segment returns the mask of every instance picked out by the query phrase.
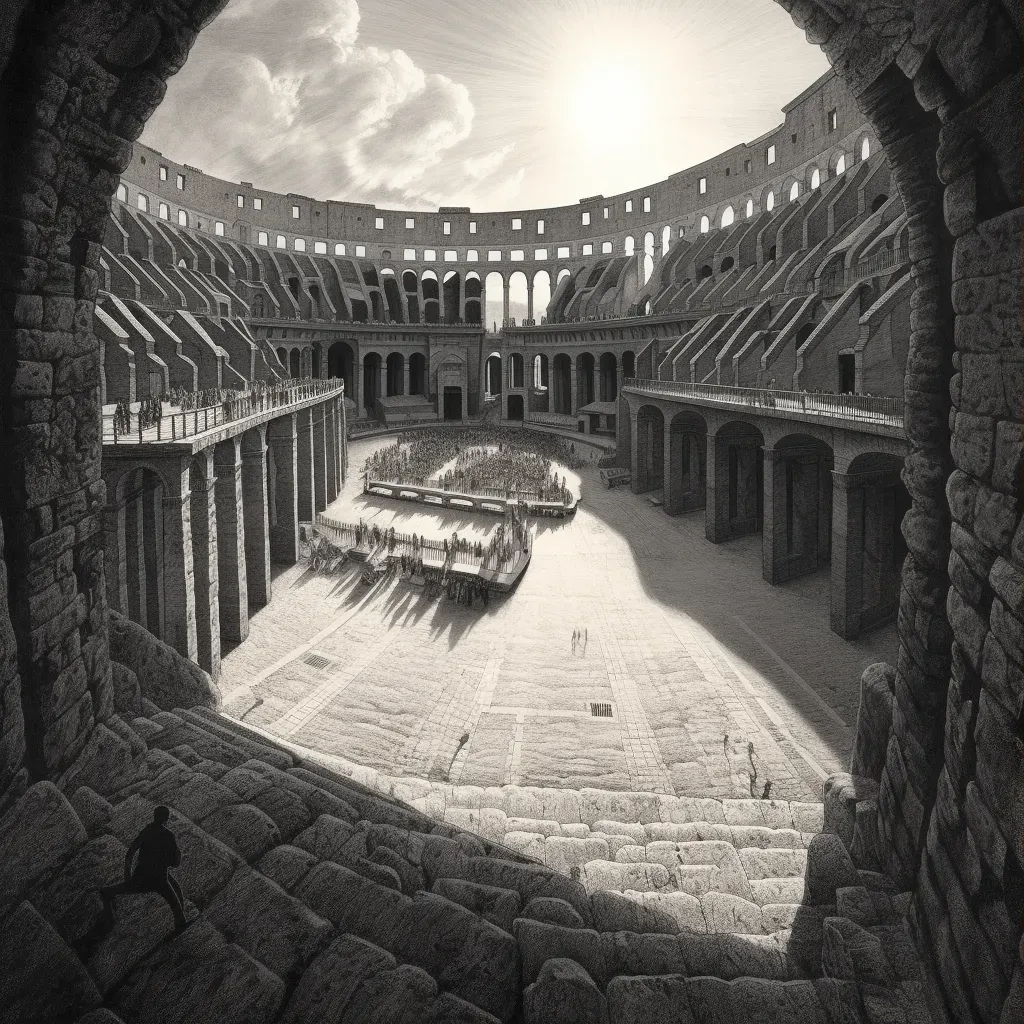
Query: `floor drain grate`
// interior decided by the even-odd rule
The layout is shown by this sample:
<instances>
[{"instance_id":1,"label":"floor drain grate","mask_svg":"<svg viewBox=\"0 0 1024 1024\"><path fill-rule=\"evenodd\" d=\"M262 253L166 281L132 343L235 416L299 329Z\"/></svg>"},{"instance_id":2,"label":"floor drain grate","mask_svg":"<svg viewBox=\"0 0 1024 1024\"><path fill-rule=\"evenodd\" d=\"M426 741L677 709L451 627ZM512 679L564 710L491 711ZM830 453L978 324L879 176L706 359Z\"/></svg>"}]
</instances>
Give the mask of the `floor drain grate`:
<instances>
[{"instance_id":1,"label":"floor drain grate","mask_svg":"<svg viewBox=\"0 0 1024 1024\"><path fill-rule=\"evenodd\" d=\"M302 659L305 664L317 670L323 670L330 666L331 660L321 655L310 653Z\"/></svg>"},{"instance_id":2,"label":"floor drain grate","mask_svg":"<svg viewBox=\"0 0 1024 1024\"><path fill-rule=\"evenodd\" d=\"M590 702L590 712L592 717L613 718L612 706L610 703Z\"/></svg>"}]
</instances>

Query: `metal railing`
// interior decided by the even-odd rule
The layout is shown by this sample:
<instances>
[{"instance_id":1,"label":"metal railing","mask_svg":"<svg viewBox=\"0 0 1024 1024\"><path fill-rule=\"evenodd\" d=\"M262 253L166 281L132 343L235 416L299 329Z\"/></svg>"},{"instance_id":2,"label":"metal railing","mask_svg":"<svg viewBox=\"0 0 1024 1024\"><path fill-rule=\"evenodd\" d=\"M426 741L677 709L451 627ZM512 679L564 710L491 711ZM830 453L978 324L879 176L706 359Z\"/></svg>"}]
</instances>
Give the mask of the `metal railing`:
<instances>
[{"instance_id":1,"label":"metal railing","mask_svg":"<svg viewBox=\"0 0 1024 1024\"><path fill-rule=\"evenodd\" d=\"M745 388L712 384L627 378L622 387L641 393L668 395L707 400L754 408L808 414L857 422L865 422L903 427L904 419L904 401L902 397L887 397L864 395L789 391L761 388Z\"/></svg>"},{"instance_id":2,"label":"metal railing","mask_svg":"<svg viewBox=\"0 0 1024 1024\"><path fill-rule=\"evenodd\" d=\"M102 417L102 439L104 444L136 444L175 442L195 436L229 423L310 400L342 393L345 387L340 377L299 383L284 382L260 391L242 393L220 403L184 411L165 403L167 410L154 417L143 410L144 403L132 403L123 425L115 412L103 412Z\"/></svg>"}]
</instances>

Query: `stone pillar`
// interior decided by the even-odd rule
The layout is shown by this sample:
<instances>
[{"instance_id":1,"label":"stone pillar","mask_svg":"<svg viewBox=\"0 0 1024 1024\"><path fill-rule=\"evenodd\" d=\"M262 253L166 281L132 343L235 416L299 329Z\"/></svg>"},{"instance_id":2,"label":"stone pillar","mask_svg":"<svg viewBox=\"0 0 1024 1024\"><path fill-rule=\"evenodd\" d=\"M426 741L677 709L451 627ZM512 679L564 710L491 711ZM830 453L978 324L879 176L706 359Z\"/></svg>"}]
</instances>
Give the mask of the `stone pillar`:
<instances>
[{"instance_id":1,"label":"stone pillar","mask_svg":"<svg viewBox=\"0 0 1024 1024\"><path fill-rule=\"evenodd\" d=\"M325 420L326 460L326 506L336 499L339 490L338 475L338 453L337 420L336 416L337 406L336 400L332 399L323 403Z\"/></svg>"},{"instance_id":2,"label":"stone pillar","mask_svg":"<svg viewBox=\"0 0 1024 1024\"><path fill-rule=\"evenodd\" d=\"M830 590L830 621L832 630L846 640L856 639L860 632L860 625L864 514L864 492L857 482L857 477L833 472L832 523L832 560Z\"/></svg>"},{"instance_id":3,"label":"stone pillar","mask_svg":"<svg viewBox=\"0 0 1024 1024\"><path fill-rule=\"evenodd\" d=\"M147 606L147 629L157 637L163 638L164 630L164 593L161 583L163 575L163 533L162 484L158 484L151 490L143 494L143 511L145 543L144 550L146 565L146 576L149 583L145 595Z\"/></svg>"},{"instance_id":4,"label":"stone pillar","mask_svg":"<svg viewBox=\"0 0 1024 1024\"><path fill-rule=\"evenodd\" d=\"M353 381L354 393L349 396L353 399L356 408L355 412L357 420L365 418L365 411L363 389L363 364L357 353L353 367Z\"/></svg>"},{"instance_id":5,"label":"stone pillar","mask_svg":"<svg viewBox=\"0 0 1024 1024\"><path fill-rule=\"evenodd\" d=\"M530 321L534 319L534 283L531 279L528 284L527 295L527 317Z\"/></svg>"},{"instance_id":6,"label":"stone pillar","mask_svg":"<svg viewBox=\"0 0 1024 1024\"><path fill-rule=\"evenodd\" d=\"M144 627L148 627L147 614L148 608L147 595L148 587L145 548L143 508L143 496L141 490L126 497L126 559L127 581L127 613L131 619Z\"/></svg>"},{"instance_id":7,"label":"stone pillar","mask_svg":"<svg viewBox=\"0 0 1024 1024\"><path fill-rule=\"evenodd\" d=\"M347 479L348 458L347 441L347 408L343 398L338 400L338 405L340 416L340 426L339 430L340 444L339 473L339 490L343 487Z\"/></svg>"},{"instance_id":8,"label":"stone pillar","mask_svg":"<svg viewBox=\"0 0 1024 1024\"><path fill-rule=\"evenodd\" d=\"M705 535L707 540L713 543L722 543L731 537L729 519L730 491L729 441L716 435L709 434L707 439L708 450L706 482L705 523ZM766 504L765 509L766 522L768 513Z\"/></svg>"},{"instance_id":9,"label":"stone pillar","mask_svg":"<svg viewBox=\"0 0 1024 1024\"><path fill-rule=\"evenodd\" d=\"M267 468L266 426L262 424L249 430L242 436L241 453L242 466L241 470L244 522L244 547L249 608L262 608L271 600L271 586Z\"/></svg>"},{"instance_id":10,"label":"stone pillar","mask_svg":"<svg viewBox=\"0 0 1024 1024\"><path fill-rule=\"evenodd\" d=\"M402 381L403 381L401 394L408 396L411 394L410 387L410 363L409 359L403 356L403 370Z\"/></svg>"},{"instance_id":11,"label":"stone pillar","mask_svg":"<svg viewBox=\"0 0 1024 1024\"><path fill-rule=\"evenodd\" d=\"M772 585L813 571L818 567L821 550L819 520L830 501L822 502L819 484L821 453L805 448L765 449L764 522L762 549L763 578Z\"/></svg>"},{"instance_id":12,"label":"stone pillar","mask_svg":"<svg viewBox=\"0 0 1024 1024\"><path fill-rule=\"evenodd\" d=\"M570 357L570 415L575 417L579 408L577 390L577 377L576 364L575 360Z\"/></svg>"},{"instance_id":13,"label":"stone pillar","mask_svg":"<svg viewBox=\"0 0 1024 1024\"><path fill-rule=\"evenodd\" d=\"M509 289L507 281L503 289L503 318L502 325L506 324L509 319L509 310L510 306L509 301Z\"/></svg>"},{"instance_id":14,"label":"stone pillar","mask_svg":"<svg viewBox=\"0 0 1024 1024\"><path fill-rule=\"evenodd\" d=\"M270 528L270 553L273 561L292 565L298 560L299 552L298 524L299 520L298 451L298 440L295 413L290 413L269 422L267 426L267 444L273 450L275 469L275 525Z\"/></svg>"},{"instance_id":15,"label":"stone pillar","mask_svg":"<svg viewBox=\"0 0 1024 1024\"><path fill-rule=\"evenodd\" d=\"M327 479L327 452L325 414L325 407L321 404L311 407L313 463L315 511L320 512L326 509L327 505L326 493Z\"/></svg>"},{"instance_id":16,"label":"stone pillar","mask_svg":"<svg viewBox=\"0 0 1024 1024\"><path fill-rule=\"evenodd\" d=\"M311 419L311 410L307 408L295 413L297 434L297 471L298 493L298 512L299 522L313 522L315 518L313 431Z\"/></svg>"},{"instance_id":17,"label":"stone pillar","mask_svg":"<svg viewBox=\"0 0 1024 1024\"><path fill-rule=\"evenodd\" d=\"M166 594L166 609L163 640L185 657L196 662L198 656L190 495L188 487L189 471L187 460L182 460L168 475L168 485L162 500L163 542L163 588Z\"/></svg>"},{"instance_id":18,"label":"stone pillar","mask_svg":"<svg viewBox=\"0 0 1024 1024\"><path fill-rule=\"evenodd\" d=\"M784 450L766 447L764 451L764 492L762 546L762 576L768 582L774 585L786 578L785 565L789 552L789 540L786 471L786 454Z\"/></svg>"},{"instance_id":19,"label":"stone pillar","mask_svg":"<svg viewBox=\"0 0 1024 1024\"><path fill-rule=\"evenodd\" d=\"M190 510L193 556L195 612L197 651L196 662L215 679L219 677L221 664L219 593L219 567L217 533L215 472L212 449L208 448L194 457L205 462L201 480L196 473L190 495Z\"/></svg>"},{"instance_id":20,"label":"stone pillar","mask_svg":"<svg viewBox=\"0 0 1024 1024\"><path fill-rule=\"evenodd\" d=\"M219 605L221 638L238 643L248 636L248 594L245 549L245 536L240 443L240 437L233 437L217 444L214 455L216 482L215 486L219 575Z\"/></svg>"},{"instance_id":21,"label":"stone pillar","mask_svg":"<svg viewBox=\"0 0 1024 1024\"><path fill-rule=\"evenodd\" d=\"M129 613L126 573L126 509L124 499L116 500L116 504L107 506L104 511L104 565L108 607L128 617Z\"/></svg>"},{"instance_id":22,"label":"stone pillar","mask_svg":"<svg viewBox=\"0 0 1024 1024\"><path fill-rule=\"evenodd\" d=\"M683 484L682 460L684 445L682 432L673 429L670 418L666 417L664 428L664 441L663 445L664 459L663 479L664 483L663 508L666 514L673 515L680 513L680 497Z\"/></svg>"}]
</instances>

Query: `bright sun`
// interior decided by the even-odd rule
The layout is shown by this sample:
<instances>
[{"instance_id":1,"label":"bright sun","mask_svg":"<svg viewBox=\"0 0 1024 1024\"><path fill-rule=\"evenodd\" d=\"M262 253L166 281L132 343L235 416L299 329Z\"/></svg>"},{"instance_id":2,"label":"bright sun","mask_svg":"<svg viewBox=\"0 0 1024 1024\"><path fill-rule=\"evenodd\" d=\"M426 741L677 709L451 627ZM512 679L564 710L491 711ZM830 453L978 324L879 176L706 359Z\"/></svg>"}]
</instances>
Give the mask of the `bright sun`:
<instances>
[{"instance_id":1,"label":"bright sun","mask_svg":"<svg viewBox=\"0 0 1024 1024\"><path fill-rule=\"evenodd\" d=\"M650 101L649 90L644 81L642 69L596 60L593 65L585 70L572 91L569 112L570 123L585 142L607 142L621 134L626 126L635 129L639 121L646 121L648 114L647 105Z\"/></svg>"}]
</instances>

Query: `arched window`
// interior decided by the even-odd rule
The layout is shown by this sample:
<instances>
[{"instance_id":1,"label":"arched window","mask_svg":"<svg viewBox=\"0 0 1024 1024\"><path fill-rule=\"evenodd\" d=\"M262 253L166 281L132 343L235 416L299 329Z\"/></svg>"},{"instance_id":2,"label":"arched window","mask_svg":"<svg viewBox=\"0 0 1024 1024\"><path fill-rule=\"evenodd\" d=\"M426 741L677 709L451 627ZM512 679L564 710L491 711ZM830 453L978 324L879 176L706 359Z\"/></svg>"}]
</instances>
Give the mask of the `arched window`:
<instances>
[{"instance_id":1,"label":"arched window","mask_svg":"<svg viewBox=\"0 0 1024 1024\"><path fill-rule=\"evenodd\" d=\"M811 190L816 189L820 186L820 172L818 168L815 168L812 173L810 181Z\"/></svg>"},{"instance_id":2,"label":"arched window","mask_svg":"<svg viewBox=\"0 0 1024 1024\"><path fill-rule=\"evenodd\" d=\"M344 243L336 243L334 247L334 255L338 256L342 256L346 255L346 247Z\"/></svg>"},{"instance_id":3,"label":"arched window","mask_svg":"<svg viewBox=\"0 0 1024 1024\"><path fill-rule=\"evenodd\" d=\"M610 254L612 251L612 241L606 241L602 243L602 254Z\"/></svg>"},{"instance_id":4,"label":"arched window","mask_svg":"<svg viewBox=\"0 0 1024 1024\"><path fill-rule=\"evenodd\" d=\"M178 210L178 225L184 227L188 227L188 216L186 210Z\"/></svg>"},{"instance_id":5,"label":"arched window","mask_svg":"<svg viewBox=\"0 0 1024 1024\"><path fill-rule=\"evenodd\" d=\"M845 173L846 167L845 154L839 156L836 166L836 174L837 176L841 175Z\"/></svg>"},{"instance_id":6,"label":"arched window","mask_svg":"<svg viewBox=\"0 0 1024 1024\"><path fill-rule=\"evenodd\" d=\"M653 256L648 252L644 257L644 285L648 282L653 272Z\"/></svg>"},{"instance_id":7,"label":"arched window","mask_svg":"<svg viewBox=\"0 0 1024 1024\"><path fill-rule=\"evenodd\" d=\"M149 201L147 196L140 193L137 198L137 205L139 210L146 213L149 213Z\"/></svg>"},{"instance_id":8,"label":"arched window","mask_svg":"<svg viewBox=\"0 0 1024 1024\"><path fill-rule=\"evenodd\" d=\"M869 158L871 150L869 138L865 137L862 142L861 147L861 159L865 160Z\"/></svg>"},{"instance_id":9,"label":"arched window","mask_svg":"<svg viewBox=\"0 0 1024 1024\"><path fill-rule=\"evenodd\" d=\"M733 207L730 205L722 212L720 224L722 228L728 227L734 223L735 215Z\"/></svg>"},{"instance_id":10,"label":"arched window","mask_svg":"<svg viewBox=\"0 0 1024 1024\"><path fill-rule=\"evenodd\" d=\"M306 252L306 244L305 240L300 238L296 238L293 242L293 247L295 251L302 252Z\"/></svg>"},{"instance_id":11,"label":"arched window","mask_svg":"<svg viewBox=\"0 0 1024 1024\"><path fill-rule=\"evenodd\" d=\"M224 236L225 232L225 227L224 223L220 221L215 221L215 235L220 236Z\"/></svg>"},{"instance_id":12,"label":"arched window","mask_svg":"<svg viewBox=\"0 0 1024 1024\"><path fill-rule=\"evenodd\" d=\"M753 199L748 199L746 203L746 217L749 218L753 216L754 208Z\"/></svg>"},{"instance_id":13,"label":"arched window","mask_svg":"<svg viewBox=\"0 0 1024 1024\"><path fill-rule=\"evenodd\" d=\"M647 232L644 237L644 250L645 254L653 257L655 250L655 238L653 232Z\"/></svg>"},{"instance_id":14,"label":"arched window","mask_svg":"<svg viewBox=\"0 0 1024 1024\"><path fill-rule=\"evenodd\" d=\"M635 251L635 240L633 236L627 235L624 241L624 251L626 256L633 256Z\"/></svg>"},{"instance_id":15,"label":"arched window","mask_svg":"<svg viewBox=\"0 0 1024 1024\"><path fill-rule=\"evenodd\" d=\"M122 183L117 186L116 197L120 202L127 202L127 187Z\"/></svg>"},{"instance_id":16,"label":"arched window","mask_svg":"<svg viewBox=\"0 0 1024 1024\"><path fill-rule=\"evenodd\" d=\"M769 191L765 204L766 210L770 212L774 209L775 202L775 198L774 191Z\"/></svg>"},{"instance_id":17,"label":"arched window","mask_svg":"<svg viewBox=\"0 0 1024 1024\"><path fill-rule=\"evenodd\" d=\"M159 207L159 216L161 219L168 220L169 218L169 208L168 204L160 202Z\"/></svg>"},{"instance_id":18,"label":"arched window","mask_svg":"<svg viewBox=\"0 0 1024 1024\"><path fill-rule=\"evenodd\" d=\"M671 228L668 226L664 226L662 234L662 256L664 256L669 250L671 243Z\"/></svg>"},{"instance_id":19,"label":"arched window","mask_svg":"<svg viewBox=\"0 0 1024 1024\"><path fill-rule=\"evenodd\" d=\"M700 219L700 233L708 233L710 229L710 223L709 219L707 215L702 215Z\"/></svg>"},{"instance_id":20,"label":"arched window","mask_svg":"<svg viewBox=\"0 0 1024 1024\"><path fill-rule=\"evenodd\" d=\"M799 182L794 181L791 187L789 194L789 201L795 201L799 196Z\"/></svg>"}]
</instances>

